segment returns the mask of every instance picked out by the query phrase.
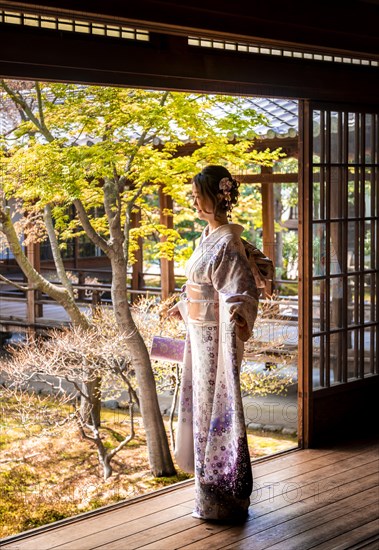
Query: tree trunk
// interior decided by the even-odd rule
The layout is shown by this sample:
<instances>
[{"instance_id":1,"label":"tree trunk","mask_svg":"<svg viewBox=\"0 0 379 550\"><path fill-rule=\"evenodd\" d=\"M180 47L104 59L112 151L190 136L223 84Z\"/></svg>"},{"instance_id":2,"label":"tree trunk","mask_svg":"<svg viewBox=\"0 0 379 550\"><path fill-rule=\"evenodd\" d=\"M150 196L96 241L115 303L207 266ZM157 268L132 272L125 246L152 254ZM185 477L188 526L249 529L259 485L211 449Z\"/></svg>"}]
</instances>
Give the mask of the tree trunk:
<instances>
[{"instance_id":1,"label":"tree trunk","mask_svg":"<svg viewBox=\"0 0 379 550\"><path fill-rule=\"evenodd\" d=\"M31 284L37 289L49 295L54 300L64 307L68 314L73 324L85 327L89 325L87 318L80 310L75 302L74 298L70 294L65 288L61 288L51 283L35 270L26 257L19 242L18 236L12 223L10 213L8 209L0 208L0 230L5 234L10 248L19 266Z\"/></svg>"},{"instance_id":2,"label":"tree trunk","mask_svg":"<svg viewBox=\"0 0 379 550\"><path fill-rule=\"evenodd\" d=\"M133 360L133 366L135 370L139 393L140 408L146 434L150 467L154 476L171 476L175 474L175 470L169 448L167 436L159 406L155 381L147 348L132 318L127 298L126 262L123 253L122 243L117 247L115 242L111 259L112 267L112 298L115 315L118 326L125 334L127 348Z\"/></svg>"},{"instance_id":3,"label":"tree trunk","mask_svg":"<svg viewBox=\"0 0 379 550\"><path fill-rule=\"evenodd\" d=\"M170 476L176 474L169 448L168 440L159 406L154 376L149 355L144 341L135 324L131 314L127 297L127 272L129 225L129 217L127 213L124 230L122 229L121 214L122 203L119 184L118 180L105 178L103 187L105 211L109 222L110 238L107 246L112 269L112 285L111 290L114 313L118 327L125 335L125 343L131 356L139 390L140 408L146 434L150 467L154 476ZM92 235L91 229L82 214L84 222Z\"/></svg>"},{"instance_id":4,"label":"tree trunk","mask_svg":"<svg viewBox=\"0 0 379 550\"><path fill-rule=\"evenodd\" d=\"M67 275L58 242L55 232L53 220L52 215L51 205L47 204L44 208L44 212L43 216L49 239L53 256L55 267L60 281L63 287L66 288L69 293L72 297L74 296L73 291L72 284Z\"/></svg>"},{"instance_id":5,"label":"tree trunk","mask_svg":"<svg viewBox=\"0 0 379 550\"><path fill-rule=\"evenodd\" d=\"M83 382L82 389L83 393L88 397L81 397L80 408L80 414L84 424L92 425L96 428L99 428L101 424L101 378L97 376L94 380Z\"/></svg>"}]
</instances>

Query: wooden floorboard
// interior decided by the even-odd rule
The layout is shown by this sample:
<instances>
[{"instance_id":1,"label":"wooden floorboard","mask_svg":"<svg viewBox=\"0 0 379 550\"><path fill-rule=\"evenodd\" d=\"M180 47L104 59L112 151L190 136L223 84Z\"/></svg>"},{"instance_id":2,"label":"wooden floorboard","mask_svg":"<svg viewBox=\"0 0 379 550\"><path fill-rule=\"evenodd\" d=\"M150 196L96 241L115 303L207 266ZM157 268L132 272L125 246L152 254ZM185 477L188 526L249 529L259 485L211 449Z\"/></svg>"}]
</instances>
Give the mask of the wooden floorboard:
<instances>
[{"instance_id":1,"label":"wooden floorboard","mask_svg":"<svg viewBox=\"0 0 379 550\"><path fill-rule=\"evenodd\" d=\"M354 529L349 529L348 531L334 537L321 544L317 544L314 548L318 550L343 550L347 548L350 550L366 549L364 550L378 550L379 546L379 519L375 519L374 521L366 523L365 524Z\"/></svg>"},{"instance_id":2,"label":"wooden floorboard","mask_svg":"<svg viewBox=\"0 0 379 550\"><path fill-rule=\"evenodd\" d=\"M302 487L302 494L298 495L296 489L292 492L286 493L259 503L254 507L251 513L251 519L239 529L229 529L212 536L207 543L207 549L218 549L231 544L235 546L240 542L244 543L249 538L254 537L254 550L263 542L268 543L275 541L275 537L282 532L281 538L282 542L290 537L295 531L293 522L298 520L300 524L306 524L312 517L305 515L313 512L323 520L323 509L332 501L337 503L337 508L346 496L356 491L360 492L362 487L372 487L372 483L377 483L377 472L375 472L372 479L364 479L360 478L350 484L340 485L340 490L331 492L327 490L318 494L318 489L311 485ZM204 541L194 529L191 536L192 540L197 536L198 543L187 544L186 548L201 550ZM290 529L284 532L283 529L289 525ZM337 482L343 483L344 479L338 479Z\"/></svg>"},{"instance_id":3,"label":"wooden floorboard","mask_svg":"<svg viewBox=\"0 0 379 550\"><path fill-rule=\"evenodd\" d=\"M193 483L185 483L136 500L126 501L115 506L99 510L91 515L76 516L72 521L54 524L0 542L2 550L119 550L175 550L180 548L195 550L241 549L306 550L315 548L319 550L356 549L379 550L379 477L378 444L373 442L360 442L313 450L300 450L253 463L254 485L249 519L241 526L222 525L192 518L194 492Z\"/></svg>"}]
</instances>

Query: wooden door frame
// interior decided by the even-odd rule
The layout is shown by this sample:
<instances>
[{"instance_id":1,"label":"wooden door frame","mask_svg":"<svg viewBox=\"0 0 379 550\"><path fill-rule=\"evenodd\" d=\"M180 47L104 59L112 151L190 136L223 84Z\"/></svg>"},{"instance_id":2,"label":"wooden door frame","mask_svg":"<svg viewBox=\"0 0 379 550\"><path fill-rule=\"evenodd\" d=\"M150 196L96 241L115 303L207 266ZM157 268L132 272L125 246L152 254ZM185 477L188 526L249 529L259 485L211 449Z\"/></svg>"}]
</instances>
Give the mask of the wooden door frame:
<instances>
[{"instance_id":1,"label":"wooden door frame","mask_svg":"<svg viewBox=\"0 0 379 550\"><path fill-rule=\"evenodd\" d=\"M311 397L312 387L311 352L311 327L312 311L309 311L310 302L307 290L311 282L312 261L310 256L305 249L311 238L310 186L311 186L309 165L308 161L311 143L311 124L309 102L299 99L299 189L298 193L299 199L299 277L299 291L298 360L298 434L299 446L303 448L309 447L312 440L312 401Z\"/></svg>"},{"instance_id":2,"label":"wooden door frame","mask_svg":"<svg viewBox=\"0 0 379 550\"><path fill-rule=\"evenodd\" d=\"M375 432L376 405L379 388L379 375L375 374L358 379L315 390L313 388L313 348L312 344L313 332L313 308L312 304L313 282L313 256L312 252L313 234L313 206L312 202L313 180L313 167L310 162L313 152L313 111L316 103L318 109L321 104L325 109L349 112L378 112L378 107L371 108L361 104L349 104L330 102L321 103L313 100L299 100L299 273L299 340L298 389L298 423L299 445L305 448L316 446L332 437L341 435L339 426L343 425L343 416L346 415L346 421L351 423L353 406L356 411L356 422L352 422L352 427L362 427L362 432ZM324 438L323 430L330 430ZM379 189L375 198L378 200ZM378 242L376 252L378 258ZM378 301L376 307L378 312Z\"/></svg>"}]
</instances>

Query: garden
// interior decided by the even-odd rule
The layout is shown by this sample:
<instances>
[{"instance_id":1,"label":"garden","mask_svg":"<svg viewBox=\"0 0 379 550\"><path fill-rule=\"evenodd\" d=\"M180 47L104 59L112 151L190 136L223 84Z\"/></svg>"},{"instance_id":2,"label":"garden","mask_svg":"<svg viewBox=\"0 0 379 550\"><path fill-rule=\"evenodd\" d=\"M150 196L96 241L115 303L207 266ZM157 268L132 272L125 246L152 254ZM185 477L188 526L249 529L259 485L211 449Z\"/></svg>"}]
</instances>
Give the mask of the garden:
<instances>
[{"instance_id":1,"label":"garden","mask_svg":"<svg viewBox=\"0 0 379 550\"><path fill-rule=\"evenodd\" d=\"M33 82L0 81L0 99L11 128L0 137L1 182L0 229L1 246L8 249L26 281L16 284L25 292L38 289L64 308L71 323L40 333L31 332L20 345L8 346L0 359L1 387L1 456L0 460L2 532L5 536L187 479L188 475L178 469L173 458L177 392L180 384L180 367L150 359L150 345L177 293L167 301L149 298L128 302L127 270L134 264L141 240L144 247L144 260L149 267L163 259L174 260L178 273L191 254L204 226L194 218L189 199L189 181L207 163L222 163L235 173L257 174L261 166L275 166L276 171L294 171L294 159L286 159L280 149L260 151L254 148L255 126L269 123L245 102L245 98ZM86 311L79 307L66 258L69 245L76 239L92 244L110 263L112 276L111 304ZM282 183L277 192L278 269L276 276L284 280L296 274L297 241L280 222L281 214L297 205L295 186ZM241 185L241 199L232 220L245 226L244 237L262 247L261 191L257 184ZM283 394L294 381L290 373L278 377L276 370L252 374L247 370L241 374L242 391L254 395ZM296 434L269 433L249 428L249 448L253 459L297 446ZM250 354L263 357L265 364L276 364L279 349L281 367L296 361L296 351L287 352L282 341L259 342L247 346ZM30 247L48 245L54 262L54 281L34 267L25 251ZM173 209L163 214L173 218L173 228L162 223L158 201L159 191L173 198ZM163 334L183 339L184 327L180 322L164 322ZM257 329L265 325L272 302L262 301ZM282 284L281 295L297 295L296 283ZM169 406L162 412L161 395L171 396ZM197 143L190 154L182 154L186 143ZM1 274L1 279L11 286L14 281ZM140 221L138 225L131 223L137 211Z\"/></svg>"}]
</instances>

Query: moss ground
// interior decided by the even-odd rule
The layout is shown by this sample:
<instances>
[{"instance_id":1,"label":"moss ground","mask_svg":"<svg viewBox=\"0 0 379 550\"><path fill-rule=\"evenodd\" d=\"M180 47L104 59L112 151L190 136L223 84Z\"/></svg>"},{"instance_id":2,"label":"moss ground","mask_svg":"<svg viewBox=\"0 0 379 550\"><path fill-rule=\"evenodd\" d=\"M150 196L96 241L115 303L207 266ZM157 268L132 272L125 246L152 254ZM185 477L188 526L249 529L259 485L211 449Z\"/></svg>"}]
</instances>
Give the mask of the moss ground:
<instances>
[{"instance_id":1,"label":"moss ground","mask_svg":"<svg viewBox=\"0 0 379 550\"><path fill-rule=\"evenodd\" d=\"M3 413L1 417L0 448L0 536L4 537L122 500L131 498L191 477L179 470L176 476L168 478L156 478L149 471L146 442L140 416L136 418L136 436L113 460L113 475L105 482L98 461L96 449L81 438L75 425L66 424L52 429L42 428L36 424L22 425L12 412L12 403L7 407L3 405ZM298 444L293 437L252 431L248 436L252 458L265 456L294 447ZM122 411L102 410L102 435L110 448L116 446L121 437L129 432L129 417Z\"/></svg>"}]
</instances>

